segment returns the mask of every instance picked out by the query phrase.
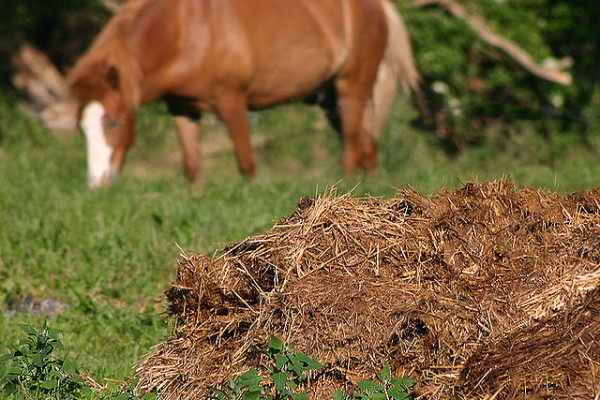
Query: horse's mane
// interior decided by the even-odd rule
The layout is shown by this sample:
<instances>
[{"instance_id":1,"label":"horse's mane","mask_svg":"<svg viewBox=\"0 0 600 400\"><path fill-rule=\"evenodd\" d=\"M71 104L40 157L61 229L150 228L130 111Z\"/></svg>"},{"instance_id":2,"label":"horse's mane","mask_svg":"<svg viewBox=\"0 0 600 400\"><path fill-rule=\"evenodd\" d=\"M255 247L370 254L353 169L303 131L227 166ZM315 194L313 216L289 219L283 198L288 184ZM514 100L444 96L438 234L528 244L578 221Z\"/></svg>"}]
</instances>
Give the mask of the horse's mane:
<instances>
[{"instance_id":1,"label":"horse's mane","mask_svg":"<svg viewBox=\"0 0 600 400\"><path fill-rule=\"evenodd\" d=\"M82 80L89 79L89 75L95 71L100 64L115 68L118 72L119 76L120 91L128 107L135 109L140 103L142 81L143 77L139 61L129 45L127 38L129 38L134 25L134 22L145 5L156 0L129 0L122 7L109 21L97 37L91 47L78 61L69 74L69 83L72 85Z\"/></svg>"}]
</instances>

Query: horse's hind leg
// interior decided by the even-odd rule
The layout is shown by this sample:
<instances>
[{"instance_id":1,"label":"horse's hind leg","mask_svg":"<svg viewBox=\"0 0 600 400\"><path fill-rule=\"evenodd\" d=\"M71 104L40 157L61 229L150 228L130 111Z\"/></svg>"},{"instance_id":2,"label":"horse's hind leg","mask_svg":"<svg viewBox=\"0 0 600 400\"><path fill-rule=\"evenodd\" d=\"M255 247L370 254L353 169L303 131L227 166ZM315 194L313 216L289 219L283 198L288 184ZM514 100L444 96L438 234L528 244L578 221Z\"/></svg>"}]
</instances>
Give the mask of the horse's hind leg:
<instances>
[{"instance_id":1,"label":"horse's hind leg","mask_svg":"<svg viewBox=\"0 0 600 400\"><path fill-rule=\"evenodd\" d=\"M352 174L356 172L358 168L362 168L368 172L377 168L377 153L375 141L373 133L364 126L363 119L365 116L365 111L369 105L370 100L370 89L368 90L354 82L347 80L340 80L337 84L337 105L344 143L343 164L345 173ZM369 85L363 85L362 86L369 87Z\"/></svg>"}]
</instances>

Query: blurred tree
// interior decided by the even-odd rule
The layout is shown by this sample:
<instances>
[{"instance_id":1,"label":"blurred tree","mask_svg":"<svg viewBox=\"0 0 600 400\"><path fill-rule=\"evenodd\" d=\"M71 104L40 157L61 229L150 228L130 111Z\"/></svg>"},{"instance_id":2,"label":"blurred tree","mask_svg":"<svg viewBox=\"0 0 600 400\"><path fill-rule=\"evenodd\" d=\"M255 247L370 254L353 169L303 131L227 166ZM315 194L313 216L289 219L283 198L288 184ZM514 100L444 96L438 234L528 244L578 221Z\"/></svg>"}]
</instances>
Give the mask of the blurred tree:
<instances>
[{"instance_id":1,"label":"blurred tree","mask_svg":"<svg viewBox=\"0 0 600 400\"><path fill-rule=\"evenodd\" d=\"M568 119L593 129L599 137L600 123L600 69L598 62L600 55L600 26L597 21L600 14L600 2L596 1L582 2L575 2L567 0L550 0L546 18L548 22L545 32L548 41L558 56L568 55L574 58L573 74L575 79L574 84L565 98L563 111ZM587 133L593 133L588 129Z\"/></svg>"},{"instance_id":2,"label":"blurred tree","mask_svg":"<svg viewBox=\"0 0 600 400\"><path fill-rule=\"evenodd\" d=\"M399 5L411 34L418 67L424 78L423 86L432 114L431 119L422 121L444 139L449 147L456 150L472 144L483 143L515 121L530 121L539 132L549 138L558 132L575 131L585 138L588 133L590 107L598 111L598 104L592 104L595 84L598 80L599 70L594 64L598 57L600 28L593 20L600 10L599 2L574 2L566 0L403 0ZM572 84L564 85L534 73L525 67L520 53L510 53L506 48L513 45L529 57L539 73L549 69L555 72L574 63L568 70L574 78ZM489 39L490 33L504 40L501 44ZM478 25L480 21L492 31L487 32Z\"/></svg>"}]
</instances>

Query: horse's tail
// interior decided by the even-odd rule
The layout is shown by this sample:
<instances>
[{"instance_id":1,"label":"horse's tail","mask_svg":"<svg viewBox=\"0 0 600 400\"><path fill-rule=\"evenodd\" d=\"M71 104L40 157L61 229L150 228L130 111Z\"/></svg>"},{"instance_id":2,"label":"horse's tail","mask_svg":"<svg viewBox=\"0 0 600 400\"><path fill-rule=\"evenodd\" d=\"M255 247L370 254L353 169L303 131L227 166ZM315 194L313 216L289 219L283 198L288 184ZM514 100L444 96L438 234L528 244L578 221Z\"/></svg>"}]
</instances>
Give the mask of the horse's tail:
<instances>
[{"instance_id":1,"label":"horse's tail","mask_svg":"<svg viewBox=\"0 0 600 400\"><path fill-rule=\"evenodd\" d=\"M388 27L388 38L384 56L380 64L372 96L373 106L368 108L364 123L369 125L370 129L377 138L389 115L399 85L405 94L410 97L412 91L417 92L418 97L420 76L415 66L412 48L407 30L404 23L394 5L390 0L380 0L385 13Z\"/></svg>"}]
</instances>

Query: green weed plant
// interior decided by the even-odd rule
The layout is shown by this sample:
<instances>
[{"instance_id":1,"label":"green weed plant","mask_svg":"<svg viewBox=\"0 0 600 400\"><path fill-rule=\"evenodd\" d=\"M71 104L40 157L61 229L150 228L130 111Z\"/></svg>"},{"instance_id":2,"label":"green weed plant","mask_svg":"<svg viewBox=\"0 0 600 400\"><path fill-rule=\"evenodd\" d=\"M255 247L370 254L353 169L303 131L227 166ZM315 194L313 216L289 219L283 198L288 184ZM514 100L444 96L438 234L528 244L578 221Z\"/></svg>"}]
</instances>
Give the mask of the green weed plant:
<instances>
[{"instance_id":1,"label":"green weed plant","mask_svg":"<svg viewBox=\"0 0 600 400\"><path fill-rule=\"evenodd\" d=\"M230 380L223 389L215 389L210 399L215 400L285 400L291 399L296 400L308 400L307 394L299 389L300 385L307 380L311 371L322 369L323 365L302 353L294 351L295 343L285 344L273 334L268 341L268 350L256 350L267 356L270 361L269 374L262 378L257 369L252 369L234 380Z\"/></svg>"},{"instance_id":2,"label":"green weed plant","mask_svg":"<svg viewBox=\"0 0 600 400\"><path fill-rule=\"evenodd\" d=\"M64 351L64 347L59 337L60 331L51 328L46 322L39 331L28 325L20 325L21 329L28 335L15 346L13 352L0 357L0 363L8 364L0 368L0 384L5 395L11 395L19 392L23 394L33 393L48 398L60 399L75 398L91 394L91 390L83 378L79 375L76 367L68 358L57 355L57 351Z\"/></svg>"},{"instance_id":3,"label":"green weed plant","mask_svg":"<svg viewBox=\"0 0 600 400\"><path fill-rule=\"evenodd\" d=\"M392 378L390 366L386 363L379 375L379 381L371 380L364 380L357 383L359 390L354 392L351 398L361 400L408 400L412 398L411 391L415 384L413 379L402 377ZM346 400L350 398L344 394L340 389L335 394L333 400Z\"/></svg>"},{"instance_id":4,"label":"green weed plant","mask_svg":"<svg viewBox=\"0 0 600 400\"><path fill-rule=\"evenodd\" d=\"M306 382L312 372L322 369L323 365L302 353L295 351L295 343L285 344L274 335L269 339L268 350L257 350L266 355L270 361L269 374L262 377L257 369L252 369L240 376L230 381L222 388L215 388L208 400L309 400L308 394L300 389L302 383ZM411 390L416 382L409 378L392 378L389 364L386 363L379 376L379 382L371 380L360 381L357 385L359 390L348 396L340 388L333 394L333 400L406 400L411 399Z\"/></svg>"},{"instance_id":5,"label":"green weed plant","mask_svg":"<svg viewBox=\"0 0 600 400\"><path fill-rule=\"evenodd\" d=\"M26 333L27 337L21 340L14 347L14 351L0 357L0 387L5 396L23 396L29 399L35 399L39 398L60 400L83 399L118 400L151 400L155 398L154 394L148 394L141 398L135 393L135 381L123 388L107 389L97 393L93 391L76 366L64 353L65 349L60 337L61 331L53 328L45 321L41 329L37 330L31 326L24 324L20 325L21 330Z\"/></svg>"}]
</instances>

